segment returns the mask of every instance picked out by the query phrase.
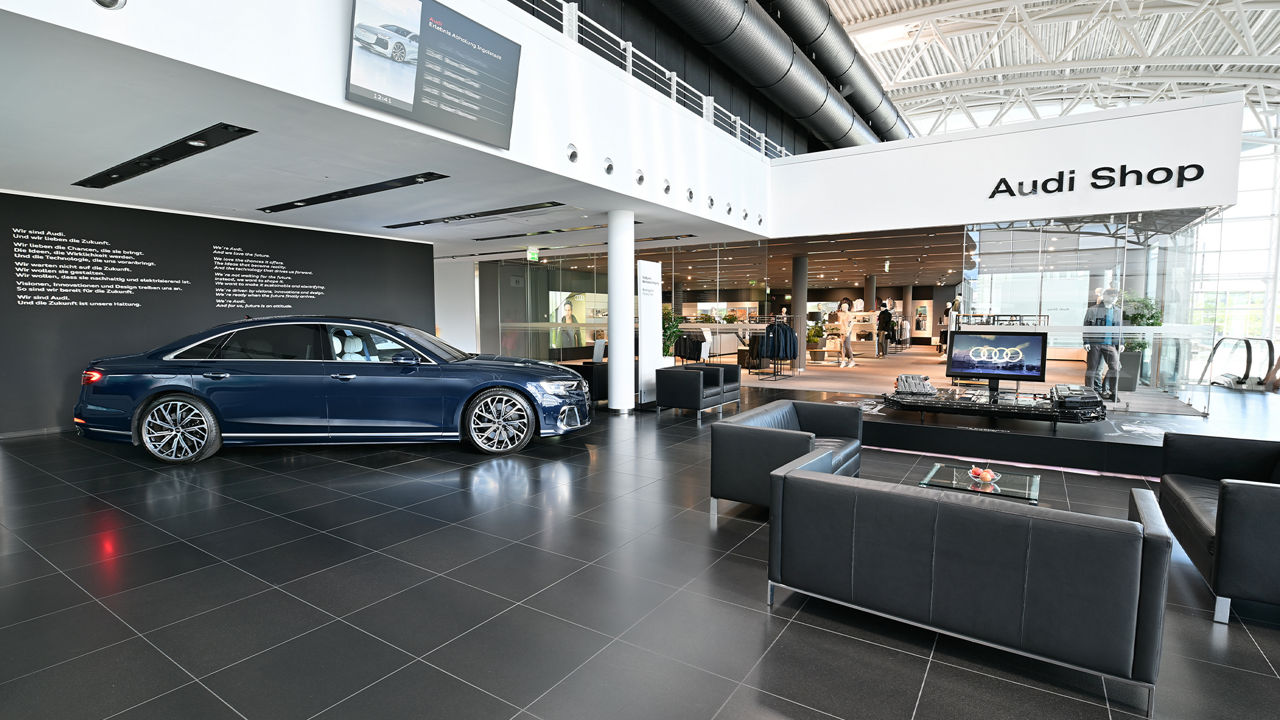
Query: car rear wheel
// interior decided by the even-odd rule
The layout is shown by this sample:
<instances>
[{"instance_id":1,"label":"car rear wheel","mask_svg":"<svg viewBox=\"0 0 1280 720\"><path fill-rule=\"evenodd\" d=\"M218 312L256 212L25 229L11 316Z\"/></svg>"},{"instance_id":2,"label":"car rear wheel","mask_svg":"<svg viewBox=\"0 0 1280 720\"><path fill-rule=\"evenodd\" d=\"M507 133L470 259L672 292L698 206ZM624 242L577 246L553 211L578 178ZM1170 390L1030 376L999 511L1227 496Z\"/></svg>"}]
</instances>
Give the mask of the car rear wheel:
<instances>
[{"instance_id":1,"label":"car rear wheel","mask_svg":"<svg viewBox=\"0 0 1280 720\"><path fill-rule=\"evenodd\" d=\"M397 43L393 46L391 55L392 59L397 62L404 62L407 55L405 46L401 43Z\"/></svg>"},{"instance_id":2,"label":"car rear wheel","mask_svg":"<svg viewBox=\"0 0 1280 720\"><path fill-rule=\"evenodd\" d=\"M462 423L463 435L472 446L483 453L496 455L518 452L530 442L536 430L536 421L531 407L525 398L513 391L502 389L490 389L479 394L469 402L463 414Z\"/></svg>"},{"instance_id":3,"label":"car rear wheel","mask_svg":"<svg viewBox=\"0 0 1280 720\"><path fill-rule=\"evenodd\" d=\"M139 432L144 448L155 458L164 462L179 464L198 462L214 454L221 445L220 429L212 411L207 404L197 398L181 395L168 395L154 400L144 410L140 422Z\"/></svg>"}]
</instances>

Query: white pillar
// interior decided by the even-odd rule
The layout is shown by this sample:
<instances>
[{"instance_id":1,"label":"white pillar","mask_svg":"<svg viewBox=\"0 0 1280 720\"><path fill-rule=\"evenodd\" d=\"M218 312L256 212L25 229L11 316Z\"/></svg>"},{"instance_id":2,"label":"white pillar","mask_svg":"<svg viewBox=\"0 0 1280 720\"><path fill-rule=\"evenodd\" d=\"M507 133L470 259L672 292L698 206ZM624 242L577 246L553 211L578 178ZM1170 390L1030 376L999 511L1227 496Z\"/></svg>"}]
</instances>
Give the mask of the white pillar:
<instances>
[{"instance_id":1,"label":"white pillar","mask_svg":"<svg viewBox=\"0 0 1280 720\"><path fill-rule=\"evenodd\" d=\"M609 410L624 414L629 413L635 406L635 276L634 245L634 211L609 211L608 216L608 349Z\"/></svg>"}]
</instances>

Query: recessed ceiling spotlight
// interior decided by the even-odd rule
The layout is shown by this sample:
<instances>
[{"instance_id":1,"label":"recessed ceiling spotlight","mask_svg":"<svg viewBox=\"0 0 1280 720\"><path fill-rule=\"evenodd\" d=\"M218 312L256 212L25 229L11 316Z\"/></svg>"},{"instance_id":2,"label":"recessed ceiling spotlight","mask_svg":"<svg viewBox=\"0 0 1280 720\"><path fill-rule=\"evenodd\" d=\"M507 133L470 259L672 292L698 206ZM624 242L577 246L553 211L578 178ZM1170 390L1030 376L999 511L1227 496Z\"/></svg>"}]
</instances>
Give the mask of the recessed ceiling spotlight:
<instances>
[{"instance_id":1,"label":"recessed ceiling spotlight","mask_svg":"<svg viewBox=\"0 0 1280 720\"><path fill-rule=\"evenodd\" d=\"M567 156L568 160L572 163L576 163L578 159L579 155L578 150L575 145L569 144L566 149Z\"/></svg>"},{"instance_id":2,"label":"recessed ceiling spotlight","mask_svg":"<svg viewBox=\"0 0 1280 720\"><path fill-rule=\"evenodd\" d=\"M127 0L93 0L95 4L104 9L113 10L118 10L124 7Z\"/></svg>"},{"instance_id":3,"label":"recessed ceiling spotlight","mask_svg":"<svg viewBox=\"0 0 1280 720\"><path fill-rule=\"evenodd\" d=\"M199 148L203 148L207 147L208 143L206 140L197 138L193 139L186 140L186 144L190 146Z\"/></svg>"}]
</instances>

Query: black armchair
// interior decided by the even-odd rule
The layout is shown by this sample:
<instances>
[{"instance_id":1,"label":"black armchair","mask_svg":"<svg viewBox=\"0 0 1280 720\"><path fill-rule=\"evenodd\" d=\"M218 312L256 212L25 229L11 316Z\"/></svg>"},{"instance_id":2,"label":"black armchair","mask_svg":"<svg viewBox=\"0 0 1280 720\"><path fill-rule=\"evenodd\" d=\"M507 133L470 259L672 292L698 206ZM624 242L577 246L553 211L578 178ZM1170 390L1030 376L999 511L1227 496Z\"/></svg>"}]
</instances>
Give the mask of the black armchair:
<instances>
[{"instance_id":1,"label":"black armchair","mask_svg":"<svg viewBox=\"0 0 1280 720\"><path fill-rule=\"evenodd\" d=\"M854 406L812 402L779 400L719 422L712 426L711 490L711 513L717 512L718 498L769 507L771 471L817 449L831 450L831 473L852 477L859 475L861 463L862 410Z\"/></svg>"},{"instance_id":2,"label":"black armchair","mask_svg":"<svg viewBox=\"0 0 1280 720\"><path fill-rule=\"evenodd\" d=\"M740 403L740 369L735 365L701 364L688 364L678 367L659 368L655 374L657 397L656 403L658 413L664 408L692 409L698 413L698 422L701 423L701 412L708 409L721 407L732 402Z\"/></svg>"},{"instance_id":3,"label":"black armchair","mask_svg":"<svg viewBox=\"0 0 1280 720\"><path fill-rule=\"evenodd\" d=\"M1172 532L1217 597L1214 615L1215 622L1228 622L1231 598L1280 604L1280 492L1280 442L1166 433L1164 437L1164 473L1161 480L1159 503Z\"/></svg>"}]
</instances>

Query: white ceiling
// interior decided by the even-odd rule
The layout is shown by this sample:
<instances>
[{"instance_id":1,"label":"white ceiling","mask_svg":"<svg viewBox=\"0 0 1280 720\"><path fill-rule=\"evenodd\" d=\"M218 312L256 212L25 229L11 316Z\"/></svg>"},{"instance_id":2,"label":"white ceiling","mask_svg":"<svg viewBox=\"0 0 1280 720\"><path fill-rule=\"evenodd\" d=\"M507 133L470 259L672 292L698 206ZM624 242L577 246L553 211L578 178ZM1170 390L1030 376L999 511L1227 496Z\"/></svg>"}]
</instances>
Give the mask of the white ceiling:
<instances>
[{"instance_id":1,"label":"white ceiling","mask_svg":"<svg viewBox=\"0 0 1280 720\"><path fill-rule=\"evenodd\" d=\"M693 233L691 243L739 240L758 236L483 153L379 120L314 103L240 80L0 10L0 107L0 189L36 194L435 243L437 258L536 247L573 246L605 242L605 230L590 230L531 238L477 242L473 238L604 223L608 209L632 209L638 219L637 238ZM254 129L258 133L104 189L80 188L72 183L220 121ZM448 179L269 215L258 208L427 171L448 174ZM564 202L567 207L522 218L453 224L438 224L390 231L386 225L545 201Z\"/></svg>"},{"instance_id":2,"label":"white ceiling","mask_svg":"<svg viewBox=\"0 0 1280 720\"><path fill-rule=\"evenodd\" d=\"M931 134L1208 93L1244 90L1256 128L1250 136L1276 143L1280 138L1280 5L1277 0L827 0L833 12L870 62L893 100L921 134Z\"/></svg>"}]
</instances>

